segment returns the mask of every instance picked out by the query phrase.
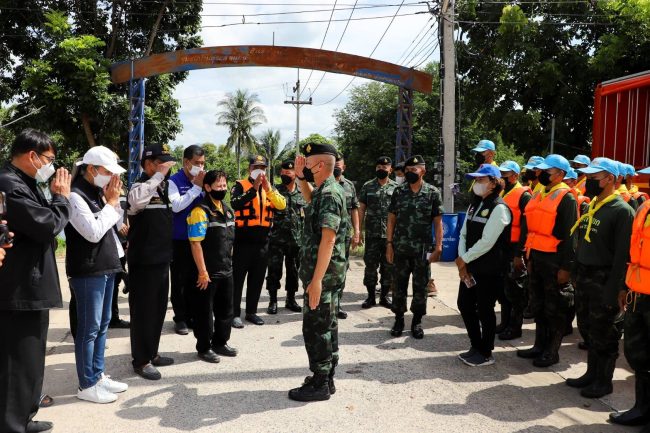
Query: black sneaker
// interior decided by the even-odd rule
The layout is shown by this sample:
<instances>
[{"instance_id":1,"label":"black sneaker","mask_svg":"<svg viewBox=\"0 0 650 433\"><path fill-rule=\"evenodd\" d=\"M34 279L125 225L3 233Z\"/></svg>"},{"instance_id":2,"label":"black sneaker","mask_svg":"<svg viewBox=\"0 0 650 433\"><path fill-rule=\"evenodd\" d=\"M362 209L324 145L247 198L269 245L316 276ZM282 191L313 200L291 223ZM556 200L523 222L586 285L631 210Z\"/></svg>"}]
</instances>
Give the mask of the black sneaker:
<instances>
[{"instance_id":1,"label":"black sneaker","mask_svg":"<svg viewBox=\"0 0 650 433\"><path fill-rule=\"evenodd\" d=\"M477 352L478 354L478 350L473 347L469 347L471 348L467 351L459 354L458 357L459 359L463 361L466 359L468 359L475 355Z\"/></svg>"},{"instance_id":2,"label":"black sneaker","mask_svg":"<svg viewBox=\"0 0 650 433\"><path fill-rule=\"evenodd\" d=\"M466 365L473 367L477 367L488 366L494 364L495 360L493 356L486 357L478 352L470 357L466 358L460 358Z\"/></svg>"}]
</instances>

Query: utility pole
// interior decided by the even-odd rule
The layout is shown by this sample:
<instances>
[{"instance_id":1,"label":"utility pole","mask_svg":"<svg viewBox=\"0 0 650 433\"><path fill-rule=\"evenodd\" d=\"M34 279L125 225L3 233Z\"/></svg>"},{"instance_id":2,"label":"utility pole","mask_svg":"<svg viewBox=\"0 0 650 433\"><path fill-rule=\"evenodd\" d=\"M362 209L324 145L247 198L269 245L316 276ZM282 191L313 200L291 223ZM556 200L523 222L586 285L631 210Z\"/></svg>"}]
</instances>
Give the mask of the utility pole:
<instances>
[{"instance_id":1,"label":"utility pole","mask_svg":"<svg viewBox=\"0 0 650 433\"><path fill-rule=\"evenodd\" d=\"M551 129L550 148L550 153L553 154L554 152L555 132L555 118L552 118L551 121Z\"/></svg>"},{"instance_id":2,"label":"utility pole","mask_svg":"<svg viewBox=\"0 0 650 433\"><path fill-rule=\"evenodd\" d=\"M453 32L454 28L454 0L444 0L438 22L442 35L440 67L442 78L442 126L441 124L443 151L443 202L446 212L454 213L454 199L452 189L455 179L455 103L455 52Z\"/></svg>"},{"instance_id":3,"label":"utility pole","mask_svg":"<svg viewBox=\"0 0 650 433\"><path fill-rule=\"evenodd\" d=\"M309 100L300 101L301 92L300 89L300 85L299 68L298 71L298 76L296 86L292 89L296 96L292 96L290 100L285 100L284 103L294 105L296 109L296 131L295 136L296 152L296 156L299 152L300 130L300 109L302 105L312 105L312 99L310 96Z\"/></svg>"}]
</instances>

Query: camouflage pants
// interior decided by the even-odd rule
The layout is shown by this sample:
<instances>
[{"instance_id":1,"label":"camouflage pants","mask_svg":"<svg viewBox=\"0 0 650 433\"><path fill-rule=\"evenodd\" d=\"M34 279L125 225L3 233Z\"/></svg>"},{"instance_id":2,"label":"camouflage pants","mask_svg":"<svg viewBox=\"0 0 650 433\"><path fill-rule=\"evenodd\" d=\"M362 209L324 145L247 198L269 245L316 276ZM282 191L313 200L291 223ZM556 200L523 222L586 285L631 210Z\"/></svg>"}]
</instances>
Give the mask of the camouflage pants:
<instances>
[{"instance_id":1,"label":"camouflage pants","mask_svg":"<svg viewBox=\"0 0 650 433\"><path fill-rule=\"evenodd\" d=\"M529 301L528 290L528 275L525 271L520 274L508 272L505 277L504 291L507 299L512 305L513 313L522 314Z\"/></svg>"},{"instance_id":2,"label":"camouflage pants","mask_svg":"<svg viewBox=\"0 0 650 433\"><path fill-rule=\"evenodd\" d=\"M349 258L350 254L351 238L346 237L345 242L346 264L345 269L345 273L343 282L340 286L335 289L335 292L337 300L336 311L338 311L340 307L340 300L342 296L344 288L346 283L347 271L349 268Z\"/></svg>"},{"instance_id":3,"label":"camouflage pants","mask_svg":"<svg viewBox=\"0 0 650 433\"><path fill-rule=\"evenodd\" d=\"M294 245L272 241L269 243L268 258L268 267L266 281L266 287L269 292L277 292L281 286L281 280L283 272L282 268L284 263L286 271L285 288L286 292L297 292L299 286L298 279L299 255L299 249Z\"/></svg>"},{"instance_id":4,"label":"camouflage pants","mask_svg":"<svg viewBox=\"0 0 650 433\"><path fill-rule=\"evenodd\" d=\"M621 324L623 317L618 304L618 290L611 290L605 285L611 269L590 267L579 264L577 269L575 293L575 306L578 328L583 339L596 354L604 356L618 354L619 341L622 335L621 330Z\"/></svg>"},{"instance_id":5,"label":"camouflage pants","mask_svg":"<svg viewBox=\"0 0 650 433\"><path fill-rule=\"evenodd\" d=\"M644 373L647 377L650 373L650 295L636 295L633 291L627 299L631 301L627 306L624 325L625 332L624 345L624 350L625 356L630 366L637 374Z\"/></svg>"},{"instance_id":6,"label":"camouflage pants","mask_svg":"<svg viewBox=\"0 0 650 433\"><path fill-rule=\"evenodd\" d=\"M574 301L574 292L571 283L559 285L557 281L557 275L560 268L559 264L554 262L553 258L545 256L545 252L541 254L533 252L530 263L529 274L529 289L531 292L531 308L536 318L536 322L544 322L552 332L558 332L565 329L566 318L569 310L573 305Z\"/></svg>"},{"instance_id":7,"label":"camouflage pants","mask_svg":"<svg viewBox=\"0 0 650 433\"><path fill-rule=\"evenodd\" d=\"M412 299L410 310L414 315L425 315L428 295L427 286L430 276L430 270L429 263L418 256L401 255L395 252L394 259L395 285L393 293L393 306L392 311L398 315L407 312L406 304L409 281L409 277L412 275L413 298Z\"/></svg>"},{"instance_id":8,"label":"camouflage pants","mask_svg":"<svg viewBox=\"0 0 650 433\"><path fill-rule=\"evenodd\" d=\"M308 305L309 301L306 293L304 297L303 316L303 324L302 329L305 346L309 361L309 366L311 371L316 374L327 374L331 371L332 365L337 365L339 356L338 349L338 324L336 314L338 304L338 300L334 290L323 287L320 302L316 309L311 310Z\"/></svg>"},{"instance_id":9,"label":"camouflage pants","mask_svg":"<svg viewBox=\"0 0 650 433\"><path fill-rule=\"evenodd\" d=\"M366 238L364 256L364 266L365 264L363 285L370 288L375 288L378 282L377 269L379 268L381 287L393 287L393 281L392 266L387 262L385 253L386 249L386 238Z\"/></svg>"}]
</instances>

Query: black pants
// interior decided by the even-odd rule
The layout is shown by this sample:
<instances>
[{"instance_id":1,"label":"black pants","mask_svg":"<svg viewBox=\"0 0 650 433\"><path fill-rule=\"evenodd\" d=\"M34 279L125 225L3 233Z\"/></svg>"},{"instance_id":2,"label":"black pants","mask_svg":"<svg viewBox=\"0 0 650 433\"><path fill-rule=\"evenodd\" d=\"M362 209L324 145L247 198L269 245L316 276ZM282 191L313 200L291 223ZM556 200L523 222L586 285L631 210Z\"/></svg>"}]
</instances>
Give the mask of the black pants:
<instances>
[{"instance_id":1,"label":"black pants","mask_svg":"<svg viewBox=\"0 0 650 433\"><path fill-rule=\"evenodd\" d=\"M503 284L504 278L500 275L473 275L477 284L469 289L462 281L460 284L457 302L458 307L464 322L471 345L485 356L491 356L494 345L496 323L495 306L499 285Z\"/></svg>"},{"instance_id":2,"label":"black pants","mask_svg":"<svg viewBox=\"0 0 650 433\"><path fill-rule=\"evenodd\" d=\"M239 317L241 314L241 304L244 281L247 276L246 305L246 314L256 314L259 300L267 268L268 254L268 242L264 243L259 243L235 242L233 250L233 276L234 286L233 309L234 317Z\"/></svg>"},{"instance_id":3,"label":"black pants","mask_svg":"<svg viewBox=\"0 0 650 433\"><path fill-rule=\"evenodd\" d=\"M158 265L130 265L130 279L129 304L131 320L130 334L133 363L133 367L140 367L148 363L157 356L162 328L168 303L169 283L169 264L160 264Z\"/></svg>"},{"instance_id":4,"label":"black pants","mask_svg":"<svg viewBox=\"0 0 650 433\"><path fill-rule=\"evenodd\" d=\"M230 338L231 324L233 317L233 281L232 276L217 278L212 277L210 282L205 290L201 290L195 286L188 290L190 306L194 314L194 323L193 332L197 341L196 350L200 353L204 352L213 347L221 346L227 343Z\"/></svg>"},{"instance_id":5,"label":"black pants","mask_svg":"<svg viewBox=\"0 0 650 433\"><path fill-rule=\"evenodd\" d=\"M187 287L191 288L195 286L198 277L198 273L196 267L192 254L190 244L188 240L173 240L173 258L171 264L171 301L174 314L173 322L191 322L193 318L191 312L191 303L186 288Z\"/></svg>"},{"instance_id":6,"label":"black pants","mask_svg":"<svg viewBox=\"0 0 650 433\"><path fill-rule=\"evenodd\" d=\"M0 433L24 433L28 423L38 411L43 382L47 334L49 323L49 310L37 311L0 311Z\"/></svg>"},{"instance_id":7,"label":"black pants","mask_svg":"<svg viewBox=\"0 0 650 433\"><path fill-rule=\"evenodd\" d=\"M119 320L118 290L120 282L124 280L125 287L128 288L128 274L126 271L126 255L120 259L122 271L115 274L114 286L112 304L112 310L111 321L115 322Z\"/></svg>"}]
</instances>

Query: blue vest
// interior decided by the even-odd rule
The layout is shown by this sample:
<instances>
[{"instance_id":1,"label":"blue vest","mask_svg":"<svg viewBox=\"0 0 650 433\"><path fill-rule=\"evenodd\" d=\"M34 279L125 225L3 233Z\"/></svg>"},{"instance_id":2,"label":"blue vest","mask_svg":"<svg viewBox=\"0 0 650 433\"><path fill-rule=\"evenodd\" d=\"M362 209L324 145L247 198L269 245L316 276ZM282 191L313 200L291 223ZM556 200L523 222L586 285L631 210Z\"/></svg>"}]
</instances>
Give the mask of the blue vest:
<instances>
[{"instance_id":1,"label":"blue vest","mask_svg":"<svg viewBox=\"0 0 650 433\"><path fill-rule=\"evenodd\" d=\"M178 213L174 212L173 215L173 240L188 240L188 233L187 218L195 206L201 203L203 194L201 194L188 206ZM185 195L194 185L187 177L182 169L170 177L170 181L174 182L181 196Z\"/></svg>"}]
</instances>

